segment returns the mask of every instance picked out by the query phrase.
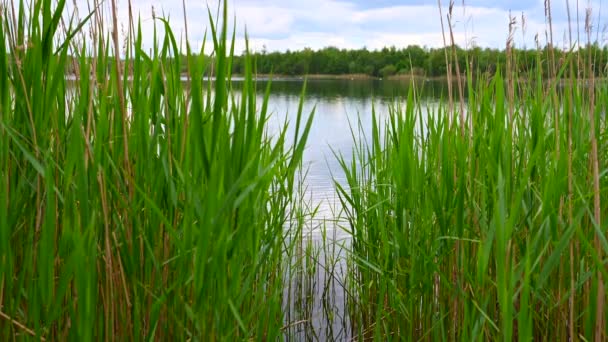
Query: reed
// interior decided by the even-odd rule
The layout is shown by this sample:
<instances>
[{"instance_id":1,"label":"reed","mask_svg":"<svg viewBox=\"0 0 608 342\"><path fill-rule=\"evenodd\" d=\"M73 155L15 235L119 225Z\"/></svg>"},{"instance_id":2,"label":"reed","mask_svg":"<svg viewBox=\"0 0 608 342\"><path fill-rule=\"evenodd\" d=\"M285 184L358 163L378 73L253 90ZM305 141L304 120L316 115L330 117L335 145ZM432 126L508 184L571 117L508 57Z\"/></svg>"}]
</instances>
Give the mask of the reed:
<instances>
[{"instance_id":1,"label":"reed","mask_svg":"<svg viewBox=\"0 0 608 342\"><path fill-rule=\"evenodd\" d=\"M131 21L126 43L119 42L115 0L109 12L96 0L82 22L62 23L67 13L65 1L7 1L1 10L0 48L0 339L93 340L277 340L288 323L283 313L284 280L289 269L299 265L294 257L304 215L297 198L297 173L312 120L298 112L293 138L285 127L272 137L265 129L268 116L268 94L258 101L251 59L246 58L245 82L237 98L231 87L231 65L235 37L230 38L225 2L217 19L209 13L213 41L215 82L206 82L202 76L210 61L186 48L190 83L183 82L180 73L180 49L168 21L155 16L156 25L165 29L163 37L155 33L152 51L144 52L141 26ZM77 70L76 81L66 79L67 70Z\"/></svg>"},{"instance_id":2,"label":"reed","mask_svg":"<svg viewBox=\"0 0 608 342\"><path fill-rule=\"evenodd\" d=\"M303 230L320 224L313 219L317 208L306 206L301 162L314 115L303 112L304 88L296 118L271 137L267 130L270 85L260 100L254 78L255 62L245 53L244 80L237 93L231 80L235 43L234 30L229 27L227 2L209 14L212 59L187 44L184 53L167 19L154 15L156 26L153 49L144 52L142 29L130 11L126 42L119 42L116 2L93 1L82 21L66 11L66 1L14 0L0 6L0 120L0 338L4 340L254 340L354 338L364 340L605 340L607 328L605 285L608 250L605 214L608 210L606 113L608 105L607 71L593 52L591 11L586 12L587 48L570 48L558 62L552 42L551 3L546 0L549 49L538 49L533 76L520 72L518 49L512 49L516 19L510 18L505 75L460 68L454 38L451 0L448 12L449 40L444 36L448 80L456 68L457 100L450 81L447 103L427 109L413 86L405 102L396 102L385 122L374 113L370 140L354 129L355 151L351 162L337 154L348 184L336 183L351 240L341 246L326 231L315 241ZM315 326L315 309L323 308L324 327ZM336 303L334 291L341 291L344 303ZM65 77L68 70L76 71L74 81ZM336 317L339 306L348 316ZM204 74L214 75L214 81L202 79ZM188 70L185 83L180 71Z\"/></svg>"},{"instance_id":3,"label":"reed","mask_svg":"<svg viewBox=\"0 0 608 342\"><path fill-rule=\"evenodd\" d=\"M601 341L607 338L604 280L608 272L605 214L608 210L606 115L608 103L605 69L596 80L596 57L592 53L591 25L587 22L588 43L579 49L571 48L560 61L552 60L553 48L538 51L538 65L547 58L553 77L545 79L539 67L531 80L518 72L518 56L511 48L515 18L511 18L507 50L507 74L485 75L478 70L466 70L480 76L466 83L466 118L453 125L450 120L458 115L450 103L431 109L422 107L415 92L411 91L406 101L394 105L386 122L373 117L373 134L370 140L359 139L351 164L341 159L349 186L338 188L353 241L348 284L358 299L349 308L355 336L364 339L387 340L572 340ZM574 70L585 70L585 75L575 75ZM550 2L546 2L550 27Z\"/></svg>"}]
</instances>

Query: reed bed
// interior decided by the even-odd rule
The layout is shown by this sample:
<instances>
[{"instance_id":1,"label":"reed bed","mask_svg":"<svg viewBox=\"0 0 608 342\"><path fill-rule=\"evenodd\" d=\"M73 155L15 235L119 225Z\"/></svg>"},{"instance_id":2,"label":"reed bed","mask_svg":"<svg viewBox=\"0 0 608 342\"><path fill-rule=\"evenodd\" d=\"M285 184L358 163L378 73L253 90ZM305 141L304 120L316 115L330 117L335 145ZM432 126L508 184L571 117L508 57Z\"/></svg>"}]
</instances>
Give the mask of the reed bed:
<instances>
[{"instance_id":1,"label":"reed bed","mask_svg":"<svg viewBox=\"0 0 608 342\"><path fill-rule=\"evenodd\" d=\"M374 130L369 140L359 139L353 162L341 161L349 186L338 187L353 241L350 258L349 289L355 294L349 309L354 335L365 340L489 340L604 341L608 339L605 286L608 248L606 215L608 211L606 110L608 106L608 88L605 68L600 79L595 79L595 59L588 51L592 44L591 29L587 26L588 42L579 49L571 49L561 61L552 60L551 48L538 50L537 66L549 61L551 79L544 79L539 67L531 79L517 73L518 56L510 52L507 41L507 74L484 75L481 70L467 70L457 84L464 89L460 96L445 102L436 109L422 107L415 91L410 92L407 101L395 104L387 120L373 119ZM453 57L445 56L449 63L456 63Z\"/></svg>"},{"instance_id":2,"label":"reed bed","mask_svg":"<svg viewBox=\"0 0 608 342\"><path fill-rule=\"evenodd\" d=\"M246 53L244 80L237 94L230 81L236 36L229 34L227 3L210 16L213 59L180 46L166 18L153 17L162 34L154 32L154 47L146 53L140 24L131 17L124 42L119 41L115 0L107 8L93 0L90 13L79 20L65 9L66 1L3 1L0 10L0 89L0 339L5 340L256 340L353 338L357 340L606 340L606 307L608 178L606 119L608 100L607 70L594 63L595 55L574 48L557 61L551 48L538 50L537 65L549 67L518 75L518 55L510 49L513 31L510 24L506 74L458 68L450 4L446 56L450 78L448 98L436 108L425 108L413 86L405 103L395 103L386 122L374 116L372 137L353 134L358 143L352 163L339 156L348 184L336 183L352 239L340 250L328 235L315 242L303 234L316 209L305 206L300 166L313 116L302 111L273 136L267 133L269 86L261 100L256 99L255 63ZM322 305L327 326L319 328L312 318L315 305ZM587 50L593 45L588 13ZM346 279L342 271L344 252L349 261ZM214 83L203 80L203 74L214 74ZM181 72L185 61L188 81L184 83ZM336 306L349 316L336 317ZM71 81L66 75L68 70L77 72Z\"/></svg>"},{"instance_id":3,"label":"reed bed","mask_svg":"<svg viewBox=\"0 0 608 342\"><path fill-rule=\"evenodd\" d=\"M129 23L127 42L118 42L115 0L104 15L100 2L94 1L91 13L78 21L65 9L65 1L22 1L2 2L0 16L0 130L0 339L5 340L224 340L278 340L284 327L284 279L290 277L298 263L295 253L304 219L297 195L297 175L312 117L305 120L300 110L294 123L296 134L287 134L287 124L273 137L265 129L268 118L268 96L257 102L252 61L247 58L243 86L238 96L232 91L231 68L235 37L230 38L225 2L218 15L209 14L214 55L212 66L201 51L196 55L187 47L188 84L180 78L180 48L167 20L155 16L156 26L165 28L163 36L154 32L154 48L145 53L141 29L136 20ZM207 68L213 68L215 82L205 82L201 77ZM67 70L77 70L75 81L66 77Z\"/></svg>"}]
</instances>

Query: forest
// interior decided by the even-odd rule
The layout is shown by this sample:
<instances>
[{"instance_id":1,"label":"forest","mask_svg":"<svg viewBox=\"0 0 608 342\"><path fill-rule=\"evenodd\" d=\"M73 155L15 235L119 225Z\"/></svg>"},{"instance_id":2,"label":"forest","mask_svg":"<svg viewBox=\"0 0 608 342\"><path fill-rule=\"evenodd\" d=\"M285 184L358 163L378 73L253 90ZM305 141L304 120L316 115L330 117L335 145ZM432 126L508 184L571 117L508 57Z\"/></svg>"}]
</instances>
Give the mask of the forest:
<instances>
[{"instance_id":1,"label":"forest","mask_svg":"<svg viewBox=\"0 0 608 342\"><path fill-rule=\"evenodd\" d=\"M428 48L412 45L405 48L386 47L379 50L357 49L352 50L329 47L318 50L307 48L300 51L270 52L251 52L249 57L253 60L256 75L265 75L300 76L307 75L355 75L378 78L406 76L441 78L448 74L447 65L452 65L452 74L456 71L455 62L463 73L467 70L477 73L495 74L498 69L504 75L507 68L507 52L512 55L510 70L521 77L535 75L538 70L546 78L558 72L571 56L578 56L573 68L577 77L585 77L588 71L584 64L591 59L594 63L595 77L602 75L608 71L608 45L594 44L581 48L580 53L546 46L538 49L523 49L513 48L509 51L497 49L476 47L468 49L464 49L458 46L443 48ZM245 53L233 56L232 73L236 75L244 75ZM204 60L204 64L209 66L215 63L215 55L203 56L193 53L189 58ZM186 74L189 63L186 55L181 54L179 65L181 74ZM68 73L73 74L77 62L68 63ZM205 68L202 72L207 76L213 72L213 68ZM108 69L113 64L109 62Z\"/></svg>"},{"instance_id":2,"label":"forest","mask_svg":"<svg viewBox=\"0 0 608 342\"><path fill-rule=\"evenodd\" d=\"M258 74L295 75L320 74L332 75L362 74L374 77L388 77L401 74L431 77L446 76L446 48L426 48L414 45L404 48L388 47L378 50L359 49L351 50L328 47L318 50L306 49L299 51L271 52L257 52L253 54ZM455 55L461 71L465 71L468 64L472 71L493 73L499 68L505 73L507 51L496 49L475 47L470 49L464 49L456 46L453 53L452 47L448 47L448 55L451 60ZM547 77L550 67L546 61L554 60L563 64L568 51L556 48L552 49L548 46L541 49L511 49L519 75L535 73L540 64L542 73ZM597 76L608 67L608 46L595 44L581 50L580 59L586 61L590 53L598 65L595 69ZM236 56L233 67L235 74L243 73L243 57ZM554 54L554 58L549 58L550 54Z\"/></svg>"}]
</instances>

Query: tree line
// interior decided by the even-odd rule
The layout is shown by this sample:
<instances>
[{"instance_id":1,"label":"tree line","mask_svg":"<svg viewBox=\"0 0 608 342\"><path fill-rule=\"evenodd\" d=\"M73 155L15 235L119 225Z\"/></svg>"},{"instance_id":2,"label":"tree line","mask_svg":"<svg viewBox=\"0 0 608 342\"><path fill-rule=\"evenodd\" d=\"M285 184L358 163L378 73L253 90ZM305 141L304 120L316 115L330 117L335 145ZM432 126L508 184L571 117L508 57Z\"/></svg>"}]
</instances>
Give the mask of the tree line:
<instances>
[{"instance_id":1,"label":"tree line","mask_svg":"<svg viewBox=\"0 0 608 342\"><path fill-rule=\"evenodd\" d=\"M560 67L570 59L575 69L577 65L586 66L574 71L577 77L589 77L587 67L591 58L595 76L608 75L608 45L593 44L580 50L578 54L565 51L561 49L545 47L541 49L513 49L508 53L504 50L478 47L465 49L459 47L435 48L425 48L414 45L403 48L388 47L378 50L369 50L365 48L352 50L329 47L318 50L306 49L298 51L272 52L255 52L250 54L256 73L293 76L316 74L327 75L343 75L356 74L374 77L390 77L396 75L412 75L424 77L439 77L447 75L446 53L454 74L456 69L455 65L456 61L462 74L468 69L475 73L494 73L499 69L504 75L507 65L507 56L511 56L509 66L520 76L535 75L540 66L543 77L550 77L560 71ZM232 60L232 74L244 74L245 53L239 56L234 56ZM186 55L180 55L179 62L182 74L188 73L188 61ZM203 56L206 61L205 65L213 65L214 56ZM207 75L214 73L212 68L208 68L203 72ZM74 68L70 67L68 73L75 73ZM114 62L109 60L108 68ZM195 55L191 58L201 58ZM73 62L69 66L76 66Z\"/></svg>"},{"instance_id":2,"label":"tree line","mask_svg":"<svg viewBox=\"0 0 608 342\"><path fill-rule=\"evenodd\" d=\"M400 74L435 77L447 75L446 52L452 65L457 62L462 73L469 67L471 71L495 73L500 68L504 73L507 63L507 52L503 50L477 47L469 49L456 48L426 48L413 45L405 48L388 47L378 50L369 50L365 48L352 50L329 47L318 50L306 49L300 51L270 52L257 52L252 54L257 73L261 74L290 75L325 74L329 75L362 74L374 77L387 77ZM608 67L608 46L593 45L580 50L579 57L560 49L546 47L542 49L510 49L511 64L520 75L535 73L540 66L544 76L549 77L553 70L559 70L559 66L568 58L577 58L586 62L591 54L596 75L605 74ZM233 73L238 74L244 71L244 58L238 55L233 62ZM584 74L585 70L580 70L580 75ZM456 70L454 65L452 71Z\"/></svg>"}]
</instances>

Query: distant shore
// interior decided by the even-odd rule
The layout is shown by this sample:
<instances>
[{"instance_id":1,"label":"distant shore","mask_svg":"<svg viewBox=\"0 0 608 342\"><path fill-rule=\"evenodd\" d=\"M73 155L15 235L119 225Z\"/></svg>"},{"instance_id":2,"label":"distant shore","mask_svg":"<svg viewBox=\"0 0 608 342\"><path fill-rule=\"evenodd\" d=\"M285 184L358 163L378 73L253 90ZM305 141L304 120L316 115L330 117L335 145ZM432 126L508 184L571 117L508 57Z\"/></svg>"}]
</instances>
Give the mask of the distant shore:
<instances>
[{"instance_id":1,"label":"distant shore","mask_svg":"<svg viewBox=\"0 0 608 342\"><path fill-rule=\"evenodd\" d=\"M384 80L404 82L406 81L421 82L448 82L448 75L436 76L427 76L416 74L402 74L392 75L385 78L364 74L320 74L298 75L264 74L255 74L254 79L260 81L272 80L277 81L303 81L304 79L322 81L336 81L340 80L345 81L380 81ZM81 78L71 72L66 75L66 80L71 81L75 81ZM603 83L608 81L607 77L598 77L594 79L596 83ZM564 85L569 84L570 79L560 78L559 85ZM244 78L244 75L237 74L233 74L232 78L237 81ZM535 81L535 79L528 79L519 77L519 82L526 82ZM180 77L184 80L190 79L187 73L182 73ZM575 81L589 83L591 79L577 79ZM452 82L456 82L458 78L455 74L451 78ZM462 75L461 80L466 83L467 79L467 75ZM206 80L210 77L206 75L202 78ZM549 82L549 79L543 79L544 82Z\"/></svg>"},{"instance_id":2,"label":"distant shore","mask_svg":"<svg viewBox=\"0 0 608 342\"><path fill-rule=\"evenodd\" d=\"M317 74L301 75L257 74L254 78L261 79L286 80L302 80L306 79L311 80L386 80L407 81L411 80L418 81L447 81L447 76L439 76L429 77L421 75L402 74L389 76L384 78L365 74ZM242 77L242 75L233 75L237 77Z\"/></svg>"},{"instance_id":3,"label":"distant shore","mask_svg":"<svg viewBox=\"0 0 608 342\"><path fill-rule=\"evenodd\" d=\"M376 80L403 81L426 82L448 82L448 75L436 76L428 76L416 74L398 74L389 76L384 78L363 74L320 74L298 75L257 74L253 77L263 80L269 79L276 80L291 80L295 81L307 79L310 80L346 80L353 81ZM562 78L558 81L560 85L565 85L571 80ZM608 78L602 77L595 78L595 82L604 82L608 81ZM528 79L520 77L520 82L534 81L536 79ZM451 78L452 82L457 82L458 78L457 75L452 75ZM467 79L467 75L461 75L461 80L466 83ZM589 79L575 79L578 81L589 82ZM543 79L544 82L549 82L550 79ZM233 75L237 77L242 77L242 75Z\"/></svg>"}]
</instances>

